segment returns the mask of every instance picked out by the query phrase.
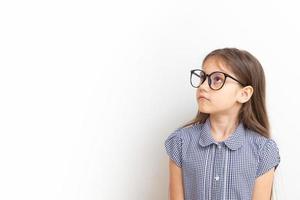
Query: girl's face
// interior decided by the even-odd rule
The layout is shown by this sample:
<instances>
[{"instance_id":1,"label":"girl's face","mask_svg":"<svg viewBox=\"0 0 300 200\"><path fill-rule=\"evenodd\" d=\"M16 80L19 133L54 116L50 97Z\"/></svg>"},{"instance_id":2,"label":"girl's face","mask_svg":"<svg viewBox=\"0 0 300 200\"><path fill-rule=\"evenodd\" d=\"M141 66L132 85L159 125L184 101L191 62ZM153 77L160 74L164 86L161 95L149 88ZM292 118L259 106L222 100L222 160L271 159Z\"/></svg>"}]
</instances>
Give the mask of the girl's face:
<instances>
[{"instance_id":1,"label":"girl's face","mask_svg":"<svg viewBox=\"0 0 300 200\"><path fill-rule=\"evenodd\" d=\"M208 76L205 81L197 89L196 96L199 109L200 112L205 113L211 114L220 113L227 114L233 111L238 111L241 105L238 100L241 93L242 86L237 82L231 78L227 77L225 82L223 86L220 90L213 90L209 87L208 80ZM223 62L214 57L210 57L204 62L202 69L206 74L210 74L215 71L219 71L224 72L236 78L237 78L223 63ZM205 97L207 98L200 98L200 95Z\"/></svg>"}]
</instances>

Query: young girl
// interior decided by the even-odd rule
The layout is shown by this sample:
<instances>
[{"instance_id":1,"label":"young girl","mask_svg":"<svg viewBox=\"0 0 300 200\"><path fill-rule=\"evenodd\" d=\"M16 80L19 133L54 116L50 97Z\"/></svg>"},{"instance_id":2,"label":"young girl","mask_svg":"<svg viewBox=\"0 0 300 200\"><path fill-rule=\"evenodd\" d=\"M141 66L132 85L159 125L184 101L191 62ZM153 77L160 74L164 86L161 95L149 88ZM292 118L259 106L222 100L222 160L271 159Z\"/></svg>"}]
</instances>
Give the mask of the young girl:
<instances>
[{"instance_id":1,"label":"young girl","mask_svg":"<svg viewBox=\"0 0 300 200\"><path fill-rule=\"evenodd\" d=\"M271 137L265 99L265 77L263 69L259 61L247 51L234 48L225 48L212 51L204 59L200 69L191 70L190 79L191 85L196 88L196 99L199 107L196 117L189 123L173 131L164 142L169 159L169 200L270 200L272 196L272 190L274 173L280 161L279 149L276 143Z\"/></svg>"}]
</instances>

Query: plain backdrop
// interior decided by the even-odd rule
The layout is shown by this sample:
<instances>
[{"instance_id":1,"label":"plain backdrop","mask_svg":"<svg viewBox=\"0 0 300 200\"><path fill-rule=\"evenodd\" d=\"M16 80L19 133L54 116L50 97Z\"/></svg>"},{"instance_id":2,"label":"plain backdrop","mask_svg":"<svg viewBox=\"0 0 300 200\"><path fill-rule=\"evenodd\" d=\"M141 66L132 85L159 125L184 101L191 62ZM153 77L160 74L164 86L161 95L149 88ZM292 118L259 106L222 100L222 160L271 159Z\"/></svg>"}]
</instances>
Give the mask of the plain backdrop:
<instances>
[{"instance_id":1,"label":"plain backdrop","mask_svg":"<svg viewBox=\"0 0 300 200\"><path fill-rule=\"evenodd\" d=\"M0 199L61 200L162 200L167 199L168 189L168 158L164 148L164 140L173 130L194 117L197 110L195 91L189 84L189 69L200 67L204 55L217 48L234 47L247 50L259 59L266 73L267 87L267 104L273 136L280 148L281 162L276 173L275 184L276 200L300 200L299 185L300 176L299 163L299 100L299 49L300 45L299 2L295 1L167 1L163 0L141 1L92 1L88 0L18 1L0 1Z\"/></svg>"}]
</instances>

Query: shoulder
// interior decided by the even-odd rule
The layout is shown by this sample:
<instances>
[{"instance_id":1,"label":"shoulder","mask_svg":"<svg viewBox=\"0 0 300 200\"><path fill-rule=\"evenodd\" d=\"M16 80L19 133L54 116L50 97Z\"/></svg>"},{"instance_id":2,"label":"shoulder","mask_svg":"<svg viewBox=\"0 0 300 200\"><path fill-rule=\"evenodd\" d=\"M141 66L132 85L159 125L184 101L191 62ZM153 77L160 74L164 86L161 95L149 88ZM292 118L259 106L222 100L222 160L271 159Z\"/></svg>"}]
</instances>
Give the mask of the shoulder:
<instances>
[{"instance_id":1,"label":"shoulder","mask_svg":"<svg viewBox=\"0 0 300 200\"><path fill-rule=\"evenodd\" d=\"M270 147L276 150L278 147L277 143L274 138L268 138L262 135L255 131L248 129L247 128L246 135L246 139L247 143L251 145L259 152L260 152L266 149L266 147Z\"/></svg>"},{"instance_id":2,"label":"shoulder","mask_svg":"<svg viewBox=\"0 0 300 200\"><path fill-rule=\"evenodd\" d=\"M246 136L246 142L251 148L257 156L258 160L257 170L256 173L256 177L257 177L265 173L273 167L277 168L281 160L281 158L278 145L274 138L268 138L264 136L263 136L256 132L248 129Z\"/></svg>"},{"instance_id":3,"label":"shoulder","mask_svg":"<svg viewBox=\"0 0 300 200\"><path fill-rule=\"evenodd\" d=\"M164 142L165 147L169 150L170 149L175 150L182 153L183 157L187 151L188 147L191 143L193 141L197 140L197 139L199 135L199 131L201 131L201 125L203 124L194 124L196 125L191 125L186 127L182 127L175 129L168 135L167 136Z\"/></svg>"}]
</instances>

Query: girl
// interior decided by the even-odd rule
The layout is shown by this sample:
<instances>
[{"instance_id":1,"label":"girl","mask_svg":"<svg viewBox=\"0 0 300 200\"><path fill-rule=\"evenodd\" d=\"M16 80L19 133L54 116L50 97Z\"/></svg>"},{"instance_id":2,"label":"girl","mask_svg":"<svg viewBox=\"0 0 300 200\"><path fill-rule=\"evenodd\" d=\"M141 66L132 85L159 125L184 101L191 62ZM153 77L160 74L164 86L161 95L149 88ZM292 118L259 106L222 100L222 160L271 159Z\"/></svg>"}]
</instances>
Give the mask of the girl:
<instances>
[{"instance_id":1,"label":"girl","mask_svg":"<svg viewBox=\"0 0 300 200\"><path fill-rule=\"evenodd\" d=\"M199 107L196 117L185 125L173 131L164 142L169 159L169 200L270 200L272 196L272 190L274 173L280 162L279 150L276 143L271 137L265 99L265 77L263 69L259 61L249 52L235 48L215 49L204 58L201 69L191 70L190 79L191 85L196 88L196 99Z\"/></svg>"}]
</instances>

